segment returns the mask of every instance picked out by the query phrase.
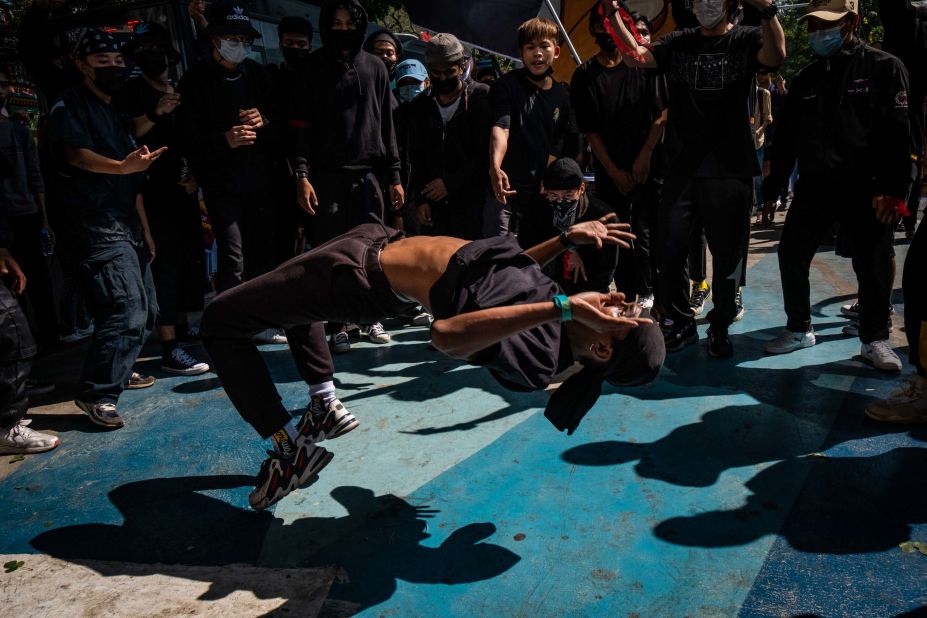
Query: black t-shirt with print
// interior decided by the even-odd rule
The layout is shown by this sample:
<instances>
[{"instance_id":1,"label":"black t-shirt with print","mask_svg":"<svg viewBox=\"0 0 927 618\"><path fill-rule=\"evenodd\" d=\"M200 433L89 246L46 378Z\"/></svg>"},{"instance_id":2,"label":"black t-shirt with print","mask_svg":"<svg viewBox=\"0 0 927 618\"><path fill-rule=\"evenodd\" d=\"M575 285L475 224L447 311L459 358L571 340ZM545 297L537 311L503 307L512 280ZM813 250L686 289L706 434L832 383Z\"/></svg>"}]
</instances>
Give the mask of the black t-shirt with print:
<instances>
[{"instance_id":1,"label":"black t-shirt with print","mask_svg":"<svg viewBox=\"0 0 927 618\"><path fill-rule=\"evenodd\" d=\"M760 67L757 55L762 46L762 36L759 28L737 26L724 35L708 37L695 28L671 32L653 44L653 52L659 72L666 75L672 108L668 116L665 141L671 176L750 177L760 174L750 123L755 74Z\"/></svg>"},{"instance_id":2,"label":"black t-shirt with print","mask_svg":"<svg viewBox=\"0 0 927 618\"><path fill-rule=\"evenodd\" d=\"M502 167L514 187L539 187L550 156L559 157L562 152L564 139L569 129L570 109L569 94L563 86L556 81L548 91L537 87L526 75L526 69L518 69L503 76L491 87L490 100L493 125L509 130L508 146Z\"/></svg>"}]
</instances>

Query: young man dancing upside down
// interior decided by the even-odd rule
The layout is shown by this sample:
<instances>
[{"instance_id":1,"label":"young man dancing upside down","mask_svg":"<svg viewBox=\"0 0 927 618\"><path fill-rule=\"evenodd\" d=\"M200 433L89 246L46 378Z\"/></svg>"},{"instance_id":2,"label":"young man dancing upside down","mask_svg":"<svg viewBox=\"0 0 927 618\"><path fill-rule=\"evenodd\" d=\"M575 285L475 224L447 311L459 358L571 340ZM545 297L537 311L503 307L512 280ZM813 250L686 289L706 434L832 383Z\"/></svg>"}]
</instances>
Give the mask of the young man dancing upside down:
<instances>
[{"instance_id":1,"label":"young man dancing upside down","mask_svg":"<svg viewBox=\"0 0 927 618\"><path fill-rule=\"evenodd\" d=\"M571 433L598 398L603 379L622 387L654 380L665 358L662 335L650 319L638 317L620 294L584 293L568 297L541 271L542 266L573 245L624 245L635 237L611 216L574 225L566 232L524 252L511 234L471 242L449 237L403 237L402 233L380 224L365 224L217 297L206 309L202 329L203 339L224 389L241 415L264 438L272 437L275 450L262 465L249 500L252 508L263 509L310 481L333 457L316 443L347 433L359 423L339 402L320 415L308 411L295 427L251 336L265 329L310 325L322 330L324 321L367 323L405 314L417 304L436 317L431 329L432 343L440 352L486 368L502 385L513 390L544 390L556 375L578 361L585 367L562 384L552 397L545 414L557 428ZM308 357L306 348L292 348L298 366L332 372L331 355Z\"/></svg>"}]
</instances>

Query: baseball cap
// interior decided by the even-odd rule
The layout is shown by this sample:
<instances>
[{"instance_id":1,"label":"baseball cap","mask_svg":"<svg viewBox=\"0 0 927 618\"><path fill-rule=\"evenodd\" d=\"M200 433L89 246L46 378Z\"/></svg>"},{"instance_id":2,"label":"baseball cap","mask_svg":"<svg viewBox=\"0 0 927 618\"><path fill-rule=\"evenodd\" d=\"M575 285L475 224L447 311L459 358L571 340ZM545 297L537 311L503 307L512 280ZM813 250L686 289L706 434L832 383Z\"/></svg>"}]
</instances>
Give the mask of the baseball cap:
<instances>
[{"instance_id":1,"label":"baseball cap","mask_svg":"<svg viewBox=\"0 0 927 618\"><path fill-rule=\"evenodd\" d=\"M420 82L424 82L428 77L427 72L420 61L412 59L408 59L396 64L394 78L397 83L404 78L409 77L413 78Z\"/></svg>"},{"instance_id":2,"label":"baseball cap","mask_svg":"<svg viewBox=\"0 0 927 618\"><path fill-rule=\"evenodd\" d=\"M170 34L163 26L155 23L141 22L133 30L133 37L122 48L123 53L132 58L145 48L154 47L163 52L168 57L170 64L175 64L180 61L180 54L173 46Z\"/></svg>"},{"instance_id":3,"label":"baseball cap","mask_svg":"<svg viewBox=\"0 0 927 618\"><path fill-rule=\"evenodd\" d=\"M565 157L556 160L550 164L545 172L543 181L545 189L556 190L562 190L577 189L583 184L583 173L577 162L571 158Z\"/></svg>"},{"instance_id":4,"label":"baseball cap","mask_svg":"<svg viewBox=\"0 0 927 618\"><path fill-rule=\"evenodd\" d=\"M815 17L827 21L836 21L847 15L848 13L857 14L859 0L812 0L809 4L806 14L801 17L799 21L805 20L810 17Z\"/></svg>"},{"instance_id":5,"label":"baseball cap","mask_svg":"<svg viewBox=\"0 0 927 618\"><path fill-rule=\"evenodd\" d=\"M218 36L225 35L241 35L253 38L262 38L261 34L252 26L250 18L241 5L233 2L215 4L209 7L207 19L209 24L207 30L209 34Z\"/></svg>"}]
</instances>

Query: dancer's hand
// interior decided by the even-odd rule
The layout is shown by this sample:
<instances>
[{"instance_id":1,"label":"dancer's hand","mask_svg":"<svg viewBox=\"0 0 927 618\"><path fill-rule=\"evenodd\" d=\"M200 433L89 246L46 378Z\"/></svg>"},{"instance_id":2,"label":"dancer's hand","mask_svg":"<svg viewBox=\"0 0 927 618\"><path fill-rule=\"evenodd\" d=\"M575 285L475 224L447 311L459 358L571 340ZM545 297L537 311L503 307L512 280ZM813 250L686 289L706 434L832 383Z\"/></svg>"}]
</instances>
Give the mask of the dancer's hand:
<instances>
[{"instance_id":1,"label":"dancer's hand","mask_svg":"<svg viewBox=\"0 0 927 618\"><path fill-rule=\"evenodd\" d=\"M617 223L617 214L611 213L597 220L579 223L570 227L567 233L568 240L577 245L594 245L600 249L606 244L615 245L625 248L631 248L630 243L637 238L630 230L630 224L622 223Z\"/></svg>"},{"instance_id":2,"label":"dancer's hand","mask_svg":"<svg viewBox=\"0 0 927 618\"><path fill-rule=\"evenodd\" d=\"M625 303L625 295L618 292L612 292L605 294L594 292L585 292L570 297L573 315L573 319L599 333L609 333L615 335L626 335L629 331L642 325L653 324L650 318L626 317L623 313L630 310L632 305Z\"/></svg>"}]
</instances>

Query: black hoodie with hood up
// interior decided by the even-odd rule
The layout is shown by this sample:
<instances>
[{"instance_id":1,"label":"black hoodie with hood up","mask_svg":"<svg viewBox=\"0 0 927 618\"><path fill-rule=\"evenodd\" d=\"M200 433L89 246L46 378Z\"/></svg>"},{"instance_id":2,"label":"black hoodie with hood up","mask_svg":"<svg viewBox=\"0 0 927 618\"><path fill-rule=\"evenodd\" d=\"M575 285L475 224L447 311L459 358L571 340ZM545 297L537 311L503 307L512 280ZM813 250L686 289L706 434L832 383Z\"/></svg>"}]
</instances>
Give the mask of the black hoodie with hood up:
<instances>
[{"instance_id":1,"label":"black hoodie with hood up","mask_svg":"<svg viewBox=\"0 0 927 618\"><path fill-rule=\"evenodd\" d=\"M319 30L323 46L311 54L301 69L303 76L295 82L290 102L289 120L293 136L292 151L297 171L308 171L311 179L312 170L371 169L391 184L400 184L400 163L391 110L389 80L384 62L362 49L368 21L366 12L358 0L335 0L324 3L320 11ZM332 28L334 13L338 7L346 8L356 18L357 30L349 38L347 60L342 56L338 48L338 34Z\"/></svg>"}]
</instances>

